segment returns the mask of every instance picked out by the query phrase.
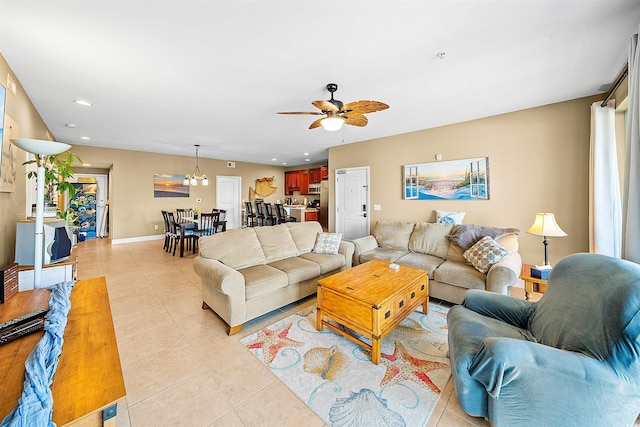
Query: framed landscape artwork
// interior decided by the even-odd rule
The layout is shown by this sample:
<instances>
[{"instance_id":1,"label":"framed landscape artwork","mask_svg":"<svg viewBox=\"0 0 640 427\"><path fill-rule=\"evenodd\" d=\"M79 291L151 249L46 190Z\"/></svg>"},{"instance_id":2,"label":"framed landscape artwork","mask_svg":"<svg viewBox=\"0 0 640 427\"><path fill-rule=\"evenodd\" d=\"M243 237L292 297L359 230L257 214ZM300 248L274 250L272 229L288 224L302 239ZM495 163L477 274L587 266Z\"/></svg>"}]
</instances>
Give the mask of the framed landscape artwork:
<instances>
[{"instance_id":1,"label":"framed landscape artwork","mask_svg":"<svg viewBox=\"0 0 640 427\"><path fill-rule=\"evenodd\" d=\"M485 157L456 160L409 165L403 166L403 198L407 200L489 200L489 158Z\"/></svg>"},{"instance_id":2,"label":"framed landscape artwork","mask_svg":"<svg viewBox=\"0 0 640 427\"><path fill-rule=\"evenodd\" d=\"M5 115L5 97L6 91L4 87L0 84L0 140L1 144L0 163L0 192L15 192L15 182L17 167L17 147L10 142L10 138L18 134L12 132L14 129L13 122L9 117Z\"/></svg>"},{"instance_id":3,"label":"framed landscape artwork","mask_svg":"<svg viewBox=\"0 0 640 427\"><path fill-rule=\"evenodd\" d=\"M189 197L189 185L183 185L183 181L186 175L172 174L154 174L154 198L169 197Z\"/></svg>"}]
</instances>

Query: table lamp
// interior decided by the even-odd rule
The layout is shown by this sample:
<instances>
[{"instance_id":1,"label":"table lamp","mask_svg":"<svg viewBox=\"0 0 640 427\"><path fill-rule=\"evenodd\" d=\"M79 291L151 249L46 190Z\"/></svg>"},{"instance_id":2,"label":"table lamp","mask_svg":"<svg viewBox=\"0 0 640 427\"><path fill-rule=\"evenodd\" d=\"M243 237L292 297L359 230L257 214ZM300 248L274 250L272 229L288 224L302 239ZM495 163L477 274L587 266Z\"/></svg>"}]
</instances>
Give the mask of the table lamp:
<instances>
[{"instance_id":1,"label":"table lamp","mask_svg":"<svg viewBox=\"0 0 640 427\"><path fill-rule=\"evenodd\" d=\"M44 185L45 177L44 156L59 154L68 150L71 146L67 144L53 141L21 138L15 138L10 141L23 150L35 155L37 168L36 207L35 232L34 277L34 288L39 288L41 284L41 278L43 259L44 206Z\"/></svg>"},{"instance_id":2,"label":"table lamp","mask_svg":"<svg viewBox=\"0 0 640 427\"><path fill-rule=\"evenodd\" d=\"M550 268L548 260L548 242L547 237L563 237L568 235L558 226L553 213L537 213L533 224L527 231L527 233L540 236L543 236L544 252L544 267Z\"/></svg>"}]
</instances>

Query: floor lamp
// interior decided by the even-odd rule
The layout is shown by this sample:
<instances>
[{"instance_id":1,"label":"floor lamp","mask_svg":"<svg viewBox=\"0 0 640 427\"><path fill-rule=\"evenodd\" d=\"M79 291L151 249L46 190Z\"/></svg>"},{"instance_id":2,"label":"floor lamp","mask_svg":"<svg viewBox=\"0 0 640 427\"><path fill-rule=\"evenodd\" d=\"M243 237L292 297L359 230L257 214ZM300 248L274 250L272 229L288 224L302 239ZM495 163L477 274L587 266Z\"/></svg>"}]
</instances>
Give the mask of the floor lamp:
<instances>
[{"instance_id":1,"label":"floor lamp","mask_svg":"<svg viewBox=\"0 0 640 427\"><path fill-rule=\"evenodd\" d=\"M21 138L15 138L10 141L23 150L35 155L37 167L36 213L35 226L34 273L34 288L39 288L41 284L41 278L43 259L44 206L44 193L45 165L44 167L45 156L59 154L68 150L71 146L67 144L52 141Z\"/></svg>"}]
</instances>

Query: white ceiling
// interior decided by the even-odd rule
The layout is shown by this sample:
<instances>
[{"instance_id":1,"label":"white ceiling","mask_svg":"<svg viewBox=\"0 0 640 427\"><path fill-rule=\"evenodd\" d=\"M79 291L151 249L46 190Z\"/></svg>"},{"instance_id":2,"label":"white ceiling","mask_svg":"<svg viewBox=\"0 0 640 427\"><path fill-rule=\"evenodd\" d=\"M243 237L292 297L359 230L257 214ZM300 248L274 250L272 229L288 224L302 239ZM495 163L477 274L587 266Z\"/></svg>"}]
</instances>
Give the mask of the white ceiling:
<instances>
[{"instance_id":1,"label":"white ceiling","mask_svg":"<svg viewBox=\"0 0 640 427\"><path fill-rule=\"evenodd\" d=\"M56 139L65 143L193 156L195 144L201 144L200 157L292 166L326 160L328 147L425 129L605 92L626 61L628 41L640 24L639 0L352 1L230 1L0 0L0 49ZM389 110L368 114L369 124L363 128L346 126L336 133L307 127L317 116L276 115L280 111L316 111L310 101L330 98L325 85L334 82L340 86L334 97L346 103L363 99L389 103ZM80 107L73 99L89 99L94 107ZM442 60L437 52L447 52Z\"/></svg>"}]
</instances>

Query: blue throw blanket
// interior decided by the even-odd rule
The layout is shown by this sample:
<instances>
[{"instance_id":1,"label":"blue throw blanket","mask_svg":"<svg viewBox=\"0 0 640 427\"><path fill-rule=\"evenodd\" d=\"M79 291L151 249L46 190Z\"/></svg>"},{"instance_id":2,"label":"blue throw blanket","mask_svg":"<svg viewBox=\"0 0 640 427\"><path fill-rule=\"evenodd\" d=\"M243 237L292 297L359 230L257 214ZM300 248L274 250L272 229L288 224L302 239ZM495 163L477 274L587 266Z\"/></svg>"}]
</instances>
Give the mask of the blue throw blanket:
<instances>
[{"instance_id":1,"label":"blue throw blanket","mask_svg":"<svg viewBox=\"0 0 640 427\"><path fill-rule=\"evenodd\" d=\"M67 318L70 308L70 293L76 281L70 281L57 284L50 288L49 311L45 317L44 332L43 336L25 362L25 378L22 395L14 408L3 420L0 427L9 426L13 427L32 426L43 427L56 426L52 421L53 398L50 387L58 364L58 360L62 350L63 336L67 322Z\"/></svg>"}]
</instances>

